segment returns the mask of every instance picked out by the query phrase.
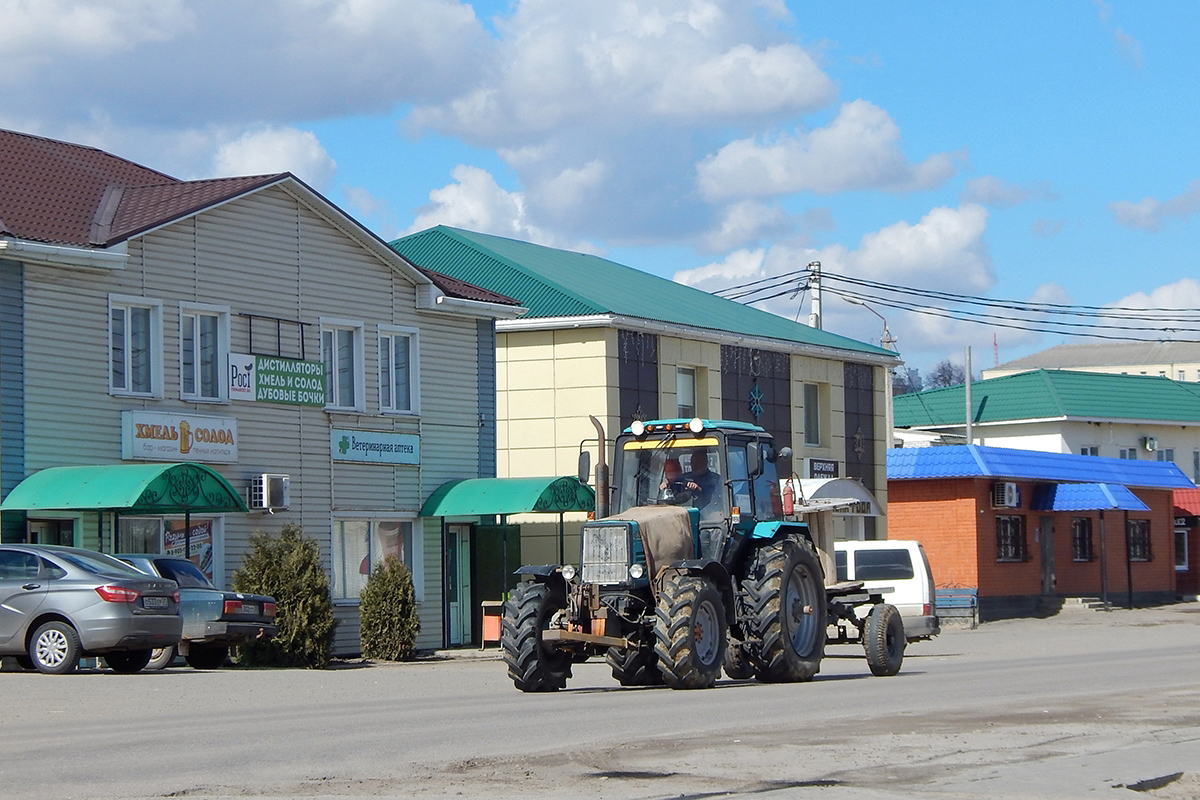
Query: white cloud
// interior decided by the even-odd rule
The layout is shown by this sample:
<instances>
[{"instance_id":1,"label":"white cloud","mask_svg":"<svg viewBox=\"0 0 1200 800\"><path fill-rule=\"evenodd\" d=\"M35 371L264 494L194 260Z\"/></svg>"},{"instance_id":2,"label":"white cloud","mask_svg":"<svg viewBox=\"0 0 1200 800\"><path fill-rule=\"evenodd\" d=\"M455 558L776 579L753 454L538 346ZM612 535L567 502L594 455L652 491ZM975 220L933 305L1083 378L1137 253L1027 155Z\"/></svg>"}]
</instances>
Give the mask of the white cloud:
<instances>
[{"instance_id":1,"label":"white cloud","mask_svg":"<svg viewBox=\"0 0 1200 800\"><path fill-rule=\"evenodd\" d=\"M619 129L700 122L707 125L718 119L814 110L827 104L834 96L833 84L803 47L780 39L758 18L756 4L735 0L576 0L567 7L558 0L522 0L510 17L496 21L500 34L494 70L481 75L479 84L449 100L419 105L412 114L413 124L459 135L476 143L503 146L523 137L584 125Z\"/></svg>"},{"instance_id":2,"label":"white cloud","mask_svg":"<svg viewBox=\"0 0 1200 800\"><path fill-rule=\"evenodd\" d=\"M524 193L504 190L489 172L478 167L459 164L452 172L453 183L431 191L429 195L431 203L420 211L412 226L401 235L406 235L438 225L457 227L477 232L509 237L549 246L570 249L578 252L599 253L598 248L585 241L567 241L530 223L526 210Z\"/></svg>"},{"instance_id":3,"label":"white cloud","mask_svg":"<svg viewBox=\"0 0 1200 800\"><path fill-rule=\"evenodd\" d=\"M1111 304L1112 307L1132 308L1149 310L1160 309L1175 309L1193 312L1200 307L1200 282L1192 278L1184 278L1176 282L1158 287L1148 292L1137 292L1130 294Z\"/></svg>"},{"instance_id":4,"label":"white cloud","mask_svg":"<svg viewBox=\"0 0 1200 800\"><path fill-rule=\"evenodd\" d=\"M1164 202L1148 196L1137 202L1120 201L1109 204L1109 209L1119 224L1151 232L1159 230L1164 221L1170 218L1185 219L1200 210L1200 180L1192 180L1184 192Z\"/></svg>"},{"instance_id":5,"label":"white cloud","mask_svg":"<svg viewBox=\"0 0 1200 800\"><path fill-rule=\"evenodd\" d=\"M1136 69L1141 69L1143 65L1143 55L1141 43L1138 39L1120 29L1114 30L1114 37L1121 55L1125 59Z\"/></svg>"},{"instance_id":6,"label":"white cloud","mask_svg":"<svg viewBox=\"0 0 1200 800\"><path fill-rule=\"evenodd\" d=\"M716 252L729 250L768 235L777 235L786 231L792 226L785 211L778 206L770 206L754 201L743 201L729 205L724 211L718 227L702 236L702 243L708 250Z\"/></svg>"},{"instance_id":7,"label":"white cloud","mask_svg":"<svg viewBox=\"0 0 1200 800\"><path fill-rule=\"evenodd\" d=\"M809 132L781 136L770 143L747 138L733 141L702 161L697 168L697 181L703 196L711 199L781 195L805 190L825 194L858 189L883 189L898 191L933 188L941 184L955 173L955 156L947 153L935 154L919 164L910 164L899 146L900 130L886 111L864 100L856 100L842 105L837 117L829 126Z\"/></svg>"},{"instance_id":8,"label":"white cloud","mask_svg":"<svg viewBox=\"0 0 1200 800\"><path fill-rule=\"evenodd\" d=\"M240 137L221 146L214 159L214 172L218 177L289 172L321 191L329 185L336 171L336 164L313 133L292 128L268 128L245 133Z\"/></svg>"},{"instance_id":9,"label":"white cloud","mask_svg":"<svg viewBox=\"0 0 1200 800\"><path fill-rule=\"evenodd\" d=\"M1009 208L1031 200L1051 200L1056 199L1054 194L1044 182L1029 187L1005 182L994 176L990 175L972 179L966 183L961 198L962 202L979 204L999 208Z\"/></svg>"}]
</instances>

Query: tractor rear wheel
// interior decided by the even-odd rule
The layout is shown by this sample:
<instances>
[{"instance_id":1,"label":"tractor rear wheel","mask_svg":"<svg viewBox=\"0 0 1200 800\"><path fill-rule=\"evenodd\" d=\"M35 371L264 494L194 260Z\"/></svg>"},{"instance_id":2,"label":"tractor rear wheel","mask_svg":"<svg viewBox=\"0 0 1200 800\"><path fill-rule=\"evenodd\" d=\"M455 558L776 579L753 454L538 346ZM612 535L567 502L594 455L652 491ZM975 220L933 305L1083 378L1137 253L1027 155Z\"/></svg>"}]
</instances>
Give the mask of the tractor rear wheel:
<instances>
[{"instance_id":1,"label":"tractor rear wheel","mask_svg":"<svg viewBox=\"0 0 1200 800\"><path fill-rule=\"evenodd\" d=\"M894 676L899 672L903 659L906 642L902 618L897 608L888 604L878 604L873 606L866 620L863 642L869 667L874 676Z\"/></svg>"},{"instance_id":2,"label":"tractor rear wheel","mask_svg":"<svg viewBox=\"0 0 1200 800\"><path fill-rule=\"evenodd\" d=\"M504 604L500 644L509 675L518 689L524 692L555 691L564 687L571 674L571 653L554 649L542 640L542 633L547 630L554 615L566 606L565 596L548 585L534 581L525 581L518 584Z\"/></svg>"},{"instance_id":3,"label":"tractor rear wheel","mask_svg":"<svg viewBox=\"0 0 1200 800\"><path fill-rule=\"evenodd\" d=\"M756 677L763 682L799 682L811 680L819 670L826 638L827 608L822 569L810 544L804 539L786 538L759 548L742 588L751 611L752 636L761 641L755 660Z\"/></svg>"},{"instance_id":4,"label":"tractor rear wheel","mask_svg":"<svg viewBox=\"0 0 1200 800\"><path fill-rule=\"evenodd\" d=\"M633 648L609 648L606 655L606 661L611 668L613 677L623 686L651 686L662 685L664 681L658 665L658 658L652 645Z\"/></svg>"},{"instance_id":5,"label":"tractor rear wheel","mask_svg":"<svg viewBox=\"0 0 1200 800\"><path fill-rule=\"evenodd\" d=\"M686 575L676 575L666 579L658 598L655 629L656 644L655 648L664 682L673 689L696 689L711 688L720 674L726 645L726 629L724 608L721 595L711 581L705 578Z\"/></svg>"}]
</instances>

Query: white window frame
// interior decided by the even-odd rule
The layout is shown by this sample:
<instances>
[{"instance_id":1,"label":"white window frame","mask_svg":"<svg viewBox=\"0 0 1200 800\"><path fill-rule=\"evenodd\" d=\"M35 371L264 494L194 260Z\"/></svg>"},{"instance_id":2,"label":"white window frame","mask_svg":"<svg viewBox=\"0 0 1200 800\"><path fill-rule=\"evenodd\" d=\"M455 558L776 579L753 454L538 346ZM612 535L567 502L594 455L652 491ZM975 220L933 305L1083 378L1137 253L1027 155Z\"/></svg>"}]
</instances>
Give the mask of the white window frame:
<instances>
[{"instance_id":1,"label":"white window frame","mask_svg":"<svg viewBox=\"0 0 1200 800\"><path fill-rule=\"evenodd\" d=\"M1156 450L1156 460L1160 462L1174 462L1174 448L1161 448Z\"/></svg>"},{"instance_id":2,"label":"white window frame","mask_svg":"<svg viewBox=\"0 0 1200 800\"><path fill-rule=\"evenodd\" d=\"M162 301L143 297L114 294L109 294L108 299L107 330L107 366L109 393L116 396L159 398L163 397L163 344ZM132 377L132 349L130 345L130 310L135 308L149 310L150 343L149 354L150 387L148 391L138 391L128 387ZM124 311L124 368L126 379L126 386L115 386L112 366L113 360L113 312L119 310Z\"/></svg>"},{"instance_id":3,"label":"white window frame","mask_svg":"<svg viewBox=\"0 0 1200 800\"><path fill-rule=\"evenodd\" d=\"M228 361L230 334L230 310L228 306L193 303L180 303L179 363L180 367L180 397L185 400L197 402L228 403ZM217 317L217 340L215 358L215 395L204 395L199 390L201 383L199 356L199 332L198 321L201 316ZM184 343L186 326L189 320L198 325L195 337L197 352L193 354L194 358L192 366L194 387L198 390L189 393L185 389Z\"/></svg>"},{"instance_id":4,"label":"white window frame","mask_svg":"<svg viewBox=\"0 0 1200 800\"><path fill-rule=\"evenodd\" d=\"M1178 526L1174 528L1174 533L1176 541L1176 551L1175 555L1176 561L1175 568L1177 572L1185 572L1189 570L1188 535L1189 529L1186 527ZM1182 560L1179 558L1182 553Z\"/></svg>"},{"instance_id":5,"label":"white window frame","mask_svg":"<svg viewBox=\"0 0 1200 800\"><path fill-rule=\"evenodd\" d=\"M330 567L331 595L336 606L357 606L360 602L358 597L339 597L343 591L337 582L338 568L336 561L338 554L339 523L350 521L366 522L368 526L368 562L372 572L378 560L372 551L376 543L375 526L381 522L396 522L409 525L410 529L409 543L411 548L404 563L409 567L412 575L415 602L419 604L424 602L425 583L424 578L424 555L423 526L420 517L400 513L379 511L375 512L357 512L339 513L333 516L331 522L331 560Z\"/></svg>"},{"instance_id":6,"label":"white window frame","mask_svg":"<svg viewBox=\"0 0 1200 800\"><path fill-rule=\"evenodd\" d=\"M816 383L803 383L802 396L804 404L803 417L804 424L803 441L806 446L820 447L822 443L822 436L821 425L822 421L821 406L821 385ZM810 408L811 399L814 407ZM809 429L815 426L815 430Z\"/></svg>"},{"instance_id":7,"label":"white window frame","mask_svg":"<svg viewBox=\"0 0 1200 800\"><path fill-rule=\"evenodd\" d=\"M379 407L382 414L415 415L420 414L420 361L419 328L388 325L380 325L378 329L379 383ZM409 407L403 408L396 405L395 393L389 377L391 371L390 354L394 347L397 338L408 338L409 362L408 366L409 380ZM385 393L390 391L392 396L385 401ZM384 354L385 342L389 352L388 356Z\"/></svg>"},{"instance_id":8,"label":"white window frame","mask_svg":"<svg viewBox=\"0 0 1200 800\"><path fill-rule=\"evenodd\" d=\"M700 407L698 393L697 367L676 365L676 415L681 418L689 419L700 416ZM686 411L686 407L683 401L683 393L686 388L690 388L692 404L690 413Z\"/></svg>"},{"instance_id":9,"label":"white window frame","mask_svg":"<svg viewBox=\"0 0 1200 800\"><path fill-rule=\"evenodd\" d=\"M1080 448L1080 455L1097 457L1100 455L1099 450L1099 446L1093 445L1085 445Z\"/></svg>"},{"instance_id":10,"label":"white window frame","mask_svg":"<svg viewBox=\"0 0 1200 800\"><path fill-rule=\"evenodd\" d=\"M355 361L353 379L354 401L352 405L339 402L344 399L336 396L338 384L335 374L326 374L327 393L333 393L333 402L327 402L325 409L330 411L365 412L365 393L364 344L365 326L361 321L330 318L320 318L321 340L321 361L328 366L326 347L326 333L350 330L354 334L353 355ZM337 365L335 361L333 373L336 373Z\"/></svg>"}]
</instances>

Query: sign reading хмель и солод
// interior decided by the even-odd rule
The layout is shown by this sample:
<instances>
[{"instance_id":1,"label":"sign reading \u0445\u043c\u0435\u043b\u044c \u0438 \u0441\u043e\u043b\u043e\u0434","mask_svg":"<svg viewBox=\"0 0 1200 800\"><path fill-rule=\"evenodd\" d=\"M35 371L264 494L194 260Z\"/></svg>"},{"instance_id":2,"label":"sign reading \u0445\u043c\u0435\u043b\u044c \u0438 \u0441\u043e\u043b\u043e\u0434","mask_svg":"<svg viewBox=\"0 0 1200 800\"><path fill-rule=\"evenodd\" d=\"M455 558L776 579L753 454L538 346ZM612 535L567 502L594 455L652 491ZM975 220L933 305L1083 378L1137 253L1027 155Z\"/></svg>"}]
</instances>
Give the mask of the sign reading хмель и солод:
<instances>
[{"instance_id":1,"label":"sign reading \u0445\u043c\u0435\u043b\u044c \u0438 \u0441\u043e\u043b\u043e\u0434","mask_svg":"<svg viewBox=\"0 0 1200 800\"><path fill-rule=\"evenodd\" d=\"M419 465L419 446L420 439L419 435L372 431L341 429L332 429L331 434L331 456L334 461L344 461L396 465Z\"/></svg>"},{"instance_id":2,"label":"sign reading \u0445\u043c\u0435\u043b\u044c \u0438 \u0441\u043e\u043b\u043e\u0434","mask_svg":"<svg viewBox=\"0 0 1200 800\"><path fill-rule=\"evenodd\" d=\"M135 410L121 412L122 432L122 460L181 461L216 463L236 463L238 459L238 441L237 420L233 418L203 416L187 413L166 413Z\"/></svg>"},{"instance_id":3,"label":"sign reading \u0445\u043c\u0435\u043b\u044c \u0438 \u0441\u043e\u043b\u043e\u0434","mask_svg":"<svg viewBox=\"0 0 1200 800\"><path fill-rule=\"evenodd\" d=\"M324 406L326 402L326 386L325 367L323 362L268 356L230 353L228 359L229 385L229 400L239 400L313 406Z\"/></svg>"}]
</instances>

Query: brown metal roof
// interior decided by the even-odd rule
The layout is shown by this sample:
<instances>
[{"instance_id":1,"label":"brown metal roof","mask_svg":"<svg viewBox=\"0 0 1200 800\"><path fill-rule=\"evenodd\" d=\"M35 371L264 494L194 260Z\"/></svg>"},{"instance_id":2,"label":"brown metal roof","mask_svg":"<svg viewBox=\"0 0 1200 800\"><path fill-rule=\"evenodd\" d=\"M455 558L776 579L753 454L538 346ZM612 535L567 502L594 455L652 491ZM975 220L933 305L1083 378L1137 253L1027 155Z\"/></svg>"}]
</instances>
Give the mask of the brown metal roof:
<instances>
[{"instance_id":1,"label":"brown metal roof","mask_svg":"<svg viewBox=\"0 0 1200 800\"><path fill-rule=\"evenodd\" d=\"M0 234L38 242L86 247L105 247L271 184L294 177L289 173L192 181L183 181L95 148L53 140L14 131L0 130ZM451 297L507 305L519 305L516 300L435 271L418 268L440 289Z\"/></svg>"},{"instance_id":2,"label":"brown metal roof","mask_svg":"<svg viewBox=\"0 0 1200 800\"><path fill-rule=\"evenodd\" d=\"M81 246L107 246L144 231L284 177L279 175L186 182L93 148L0 129L0 232L33 241Z\"/></svg>"},{"instance_id":3,"label":"brown metal roof","mask_svg":"<svg viewBox=\"0 0 1200 800\"><path fill-rule=\"evenodd\" d=\"M433 270L417 266L420 271L424 274L442 291L449 296L464 299L515 306L519 305L519 301L509 297L457 279Z\"/></svg>"}]
</instances>

